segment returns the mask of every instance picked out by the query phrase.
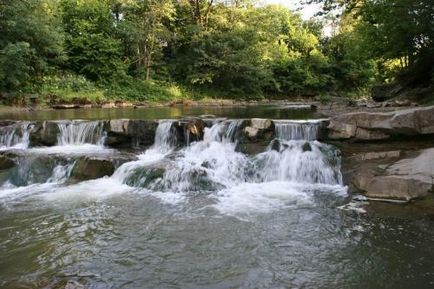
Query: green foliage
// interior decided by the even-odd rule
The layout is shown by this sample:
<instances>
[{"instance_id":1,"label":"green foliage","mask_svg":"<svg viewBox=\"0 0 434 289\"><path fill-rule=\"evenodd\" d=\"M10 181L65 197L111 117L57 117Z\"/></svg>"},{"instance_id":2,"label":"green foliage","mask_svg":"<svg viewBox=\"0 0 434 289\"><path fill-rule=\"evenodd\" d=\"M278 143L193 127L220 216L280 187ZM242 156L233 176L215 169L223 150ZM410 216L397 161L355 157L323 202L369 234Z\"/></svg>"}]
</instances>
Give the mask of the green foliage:
<instances>
[{"instance_id":1,"label":"green foliage","mask_svg":"<svg viewBox=\"0 0 434 289\"><path fill-rule=\"evenodd\" d=\"M178 85L171 83L151 81L142 80L128 76L118 79L109 86L106 93L109 98L126 100L131 101L163 101L181 99L185 98L187 95L186 91Z\"/></svg>"},{"instance_id":2,"label":"green foliage","mask_svg":"<svg viewBox=\"0 0 434 289\"><path fill-rule=\"evenodd\" d=\"M48 0L23 0L19 1L11 0L1 0L0 6L0 91L18 91L35 90L40 83L42 76L49 71L52 66L57 65L64 60L62 41L62 34L58 27L58 19L55 17L56 5Z\"/></svg>"},{"instance_id":3,"label":"green foliage","mask_svg":"<svg viewBox=\"0 0 434 289\"><path fill-rule=\"evenodd\" d=\"M16 43L8 43L0 52L0 78L2 89L10 90L30 88L33 80L31 76L33 70L32 64L33 52L28 42L18 42Z\"/></svg>"},{"instance_id":4,"label":"green foliage","mask_svg":"<svg viewBox=\"0 0 434 289\"><path fill-rule=\"evenodd\" d=\"M73 102L85 104L90 103L98 103L102 101L106 98L105 93L102 89L98 88L94 83L88 80L83 76L67 73L69 74L46 76L43 78L42 93L48 101L55 102L61 102L66 103Z\"/></svg>"},{"instance_id":5,"label":"green foliage","mask_svg":"<svg viewBox=\"0 0 434 289\"><path fill-rule=\"evenodd\" d=\"M0 5L0 91L25 92L42 92L43 96L54 95L67 101L79 98L92 102L98 102L108 98L136 101L154 101L202 97L206 95L244 99L253 99L269 96L323 95L331 91L345 92L349 96L365 94L371 85L413 73L414 78L431 80L434 57L434 2L430 0L411 1L405 0L306 0L325 4L325 10L344 5L338 33L329 38L322 35L323 23L316 19L305 21L297 14L280 5L257 6L251 0L238 0L226 5L223 1L201 0L21 0L1 0Z\"/></svg>"},{"instance_id":6,"label":"green foliage","mask_svg":"<svg viewBox=\"0 0 434 289\"><path fill-rule=\"evenodd\" d=\"M108 1L102 0L89 0L85 1L77 0L62 0L61 4L62 10L62 17L66 38L65 44L68 54L69 59L67 68L94 81L104 81L109 80L116 75L126 73L127 66L123 60L123 48L121 39L117 34L117 27Z\"/></svg>"}]
</instances>

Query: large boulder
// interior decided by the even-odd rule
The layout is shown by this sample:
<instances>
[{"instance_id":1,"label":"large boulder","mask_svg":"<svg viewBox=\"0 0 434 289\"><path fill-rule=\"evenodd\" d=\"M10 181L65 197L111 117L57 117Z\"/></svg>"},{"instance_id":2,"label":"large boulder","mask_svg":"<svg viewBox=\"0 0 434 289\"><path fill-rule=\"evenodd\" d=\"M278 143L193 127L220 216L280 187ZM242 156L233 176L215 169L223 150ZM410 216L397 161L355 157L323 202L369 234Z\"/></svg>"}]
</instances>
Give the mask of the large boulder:
<instances>
[{"instance_id":1,"label":"large boulder","mask_svg":"<svg viewBox=\"0 0 434 289\"><path fill-rule=\"evenodd\" d=\"M271 141L275 136L275 129L274 122L269 119L265 119L253 118L247 122L247 124L244 128L244 134L246 138L250 141Z\"/></svg>"},{"instance_id":2,"label":"large boulder","mask_svg":"<svg viewBox=\"0 0 434 289\"><path fill-rule=\"evenodd\" d=\"M249 154L255 154L263 151L268 145L276 136L275 131L275 125L273 121L269 119L264 119L254 118L252 119L243 121L239 127L239 130L236 135L237 145L237 151Z\"/></svg>"},{"instance_id":3,"label":"large boulder","mask_svg":"<svg viewBox=\"0 0 434 289\"><path fill-rule=\"evenodd\" d=\"M186 143L193 141L198 141L203 140L204 132L205 127L207 126L205 122L202 119L198 118L190 118L181 121L184 132L184 138Z\"/></svg>"},{"instance_id":4,"label":"large boulder","mask_svg":"<svg viewBox=\"0 0 434 289\"><path fill-rule=\"evenodd\" d=\"M15 166L15 162L10 158L4 155L0 155L0 171L5 170L7 170L14 167Z\"/></svg>"},{"instance_id":5,"label":"large boulder","mask_svg":"<svg viewBox=\"0 0 434 289\"><path fill-rule=\"evenodd\" d=\"M415 108L393 112L381 113L374 113L360 112L345 114L332 118L328 126L328 139L351 139L364 141L375 140L383 140L388 139L394 136L404 136L425 135L434 134L434 106L429 107Z\"/></svg>"},{"instance_id":6,"label":"large boulder","mask_svg":"<svg viewBox=\"0 0 434 289\"><path fill-rule=\"evenodd\" d=\"M110 120L106 125L105 129L107 133L107 136L105 141L105 145L118 148L121 147L131 147L132 145L145 146L151 146L154 142L155 134L158 124L158 122L151 120L138 120L119 119L115 120Z\"/></svg>"},{"instance_id":7,"label":"large boulder","mask_svg":"<svg viewBox=\"0 0 434 289\"><path fill-rule=\"evenodd\" d=\"M57 140L59 132L59 128L57 123L49 121L42 122L36 122L30 132L29 138L30 142L30 146L53 146L57 144Z\"/></svg>"},{"instance_id":8,"label":"large boulder","mask_svg":"<svg viewBox=\"0 0 434 289\"><path fill-rule=\"evenodd\" d=\"M112 161L106 159L86 157L81 157L83 158L78 159L75 164L71 172L70 179L73 183L74 182L86 180L97 179L106 176L110 176L115 172L115 167Z\"/></svg>"},{"instance_id":9,"label":"large boulder","mask_svg":"<svg viewBox=\"0 0 434 289\"><path fill-rule=\"evenodd\" d=\"M425 196L433 192L434 187L434 148L430 148L421 151L417 156L396 160L399 155L399 152L394 152L382 153L379 155L372 153L366 157L375 160L375 157L393 159L390 163L386 162L369 167L364 164L354 173L352 183L355 187L364 192L366 196L373 198L395 199L408 200Z\"/></svg>"}]
</instances>

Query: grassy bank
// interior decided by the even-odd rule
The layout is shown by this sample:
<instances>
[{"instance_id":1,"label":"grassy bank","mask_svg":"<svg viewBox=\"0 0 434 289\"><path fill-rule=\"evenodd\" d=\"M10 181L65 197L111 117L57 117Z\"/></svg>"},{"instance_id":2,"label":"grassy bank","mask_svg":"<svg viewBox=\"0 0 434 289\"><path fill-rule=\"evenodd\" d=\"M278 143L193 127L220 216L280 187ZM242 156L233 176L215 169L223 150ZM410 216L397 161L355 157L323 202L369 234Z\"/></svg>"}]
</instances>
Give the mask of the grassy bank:
<instances>
[{"instance_id":1,"label":"grassy bank","mask_svg":"<svg viewBox=\"0 0 434 289\"><path fill-rule=\"evenodd\" d=\"M158 81L146 81L137 79L130 77L126 77L112 82L100 83L92 82L81 76L70 74L59 76L44 77L41 85L37 88L11 94L3 94L2 104L10 106L23 107L35 104L41 107L50 107L61 104L88 105L99 105L110 102L127 102L137 104L179 103L193 101L202 101L205 103L220 100L230 99L239 101L248 100L260 100L265 98L260 95L233 95L215 90L193 89L173 83Z\"/></svg>"}]
</instances>

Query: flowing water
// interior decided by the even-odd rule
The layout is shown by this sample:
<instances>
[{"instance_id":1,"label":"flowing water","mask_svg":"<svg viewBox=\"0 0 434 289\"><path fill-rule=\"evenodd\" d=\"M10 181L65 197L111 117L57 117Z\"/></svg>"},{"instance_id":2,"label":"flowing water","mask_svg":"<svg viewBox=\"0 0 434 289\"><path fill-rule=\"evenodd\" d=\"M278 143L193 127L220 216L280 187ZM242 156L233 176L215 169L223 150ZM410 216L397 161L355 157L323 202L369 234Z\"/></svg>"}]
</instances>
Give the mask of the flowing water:
<instances>
[{"instance_id":1,"label":"flowing water","mask_svg":"<svg viewBox=\"0 0 434 289\"><path fill-rule=\"evenodd\" d=\"M0 288L64 288L67 281L77 281L91 288L434 288L434 256L431 246L434 240L433 221L419 218L405 219L365 214L362 208L351 207L340 169L340 153L335 147L316 141L318 121L280 122L276 125L277 138L258 155L246 155L237 150L237 130L242 122L236 120L216 121L205 130L204 139L181 148L174 137L173 120L161 120L156 132L154 145L137 155L135 159L119 165L112 176L75 183L68 181L77 157L99 154L109 159L120 152L103 147L104 130L98 122L59 122L58 145L48 148L28 148L27 126L4 129L0 140L5 150L16 151L19 166L0 176Z\"/></svg>"}]
</instances>

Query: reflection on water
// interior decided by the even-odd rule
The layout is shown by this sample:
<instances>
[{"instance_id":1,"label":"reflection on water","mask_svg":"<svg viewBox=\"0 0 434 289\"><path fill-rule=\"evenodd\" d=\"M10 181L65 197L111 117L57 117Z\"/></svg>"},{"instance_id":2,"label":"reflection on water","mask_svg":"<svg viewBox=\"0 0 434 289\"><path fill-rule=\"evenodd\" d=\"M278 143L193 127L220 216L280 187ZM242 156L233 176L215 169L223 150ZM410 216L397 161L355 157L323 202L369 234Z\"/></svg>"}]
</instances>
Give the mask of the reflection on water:
<instances>
[{"instance_id":1,"label":"reflection on water","mask_svg":"<svg viewBox=\"0 0 434 289\"><path fill-rule=\"evenodd\" d=\"M22 112L6 113L0 114L0 119L23 120L55 120L78 119L88 120L109 119L170 119L179 118L187 116L214 115L218 117L237 118L248 118L252 117L280 119L306 119L314 117L314 113L309 109L296 109L288 107L264 105L256 105L258 106L235 107L220 107L216 106L204 107L185 106L141 108L136 109L132 108L123 108L103 109L99 108L83 109L55 110L28 112Z\"/></svg>"}]
</instances>

